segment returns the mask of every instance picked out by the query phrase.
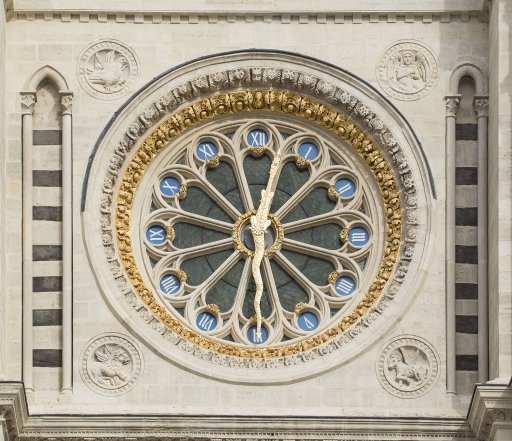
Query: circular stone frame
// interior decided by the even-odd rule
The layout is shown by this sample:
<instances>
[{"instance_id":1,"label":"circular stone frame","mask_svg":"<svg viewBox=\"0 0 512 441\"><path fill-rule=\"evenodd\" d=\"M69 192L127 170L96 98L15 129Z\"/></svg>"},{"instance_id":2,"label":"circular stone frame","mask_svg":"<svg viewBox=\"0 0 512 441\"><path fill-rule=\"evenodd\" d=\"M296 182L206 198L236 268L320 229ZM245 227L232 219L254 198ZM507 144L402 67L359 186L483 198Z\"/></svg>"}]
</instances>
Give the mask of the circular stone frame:
<instances>
[{"instance_id":1,"label":"circular stone frame","mask_svg":"<svg viewBox=\"0 0 512 441\"><path fill-rule=\"evenodd\" d=\"M380 86L388 96L401 101L413 101L421 99L430 93L437 83L439 75L439 70L436 58L432 50L424 44L418 41L412 40L400 40L389 45L382 54L376 67L376 76ZM399 53L404 51L420 53L424 64L426 63L425 75L429 75L426 79L424 87L416 91L398 90L393 86L392 81L389 77L390 64L394 63Z\"/></svg>"},{"instance_id":2,"label":"circular stone frame","mask_svg":"<svg viewBox=\"0 0 512 441\"><path fill-rule=\"evenodd\" d=\"M206 376L239 383L288 383L311 377L347 362L389 329L407 306L415 289L422 280L416 273L423 265L431 250L430 217L432 195L428 167L420 145L407 123L394 107L366 83L339 69L309 58L287 53L255 50L218 55L192 62L155 80L137 94L137 103L129 101L110 124L97 144L84 187L88 196L83 218L85 244L103 296L114 312L135 333L163 356ZM378 183L389 182L390 190L399 192L399 198L382 197L394 207L403 210L396 220L400 228L388 234L398 234L396 260L380 276L378 295L371 295L332 330L284 351L248 349L241 353L207 340L190 329L174 327L164 308L152 298L150 291L139 285L129 257L131 244L125 240L129 219L118 210L126 201L148 163L172 138L203 121L234 112L248 112L253 109L292 114L340 135L361 155L369 167L385 173L374 175Z\"/></svg>"},{"instance_id":3,"label":"circular stone frame","mask_svg":"<svg viewBox=\"0 0 512 441\"><path fill-rule=\"evenodd\" d=\"M125 44L119 41L110 39L105 39L94 42L87 46L82 52L79 57L77 65L77 76L82 89L87 92L90 96L103 100L115 100L123 97L133 89L134 84L140 73L140 62L135 52ZM97 85L89 79L90 72L88 66L91 58L102 51L111 51L111 53L116 53L123 57L126 62L125 69L128 68L128 74L123 83L117 90L111 92ZM123 71L117 73L121 75Z\"/></svg>"},{"instance_id":4,"label":"circular stone frame","mask_svg":"<svg viewBox=\"0 0 512 441\"><path fill-rule=\"evenodd\" d=\"M391 394L400 398L416 398L421 396L428 392L435 384L439 376L439 368L440 364L439 357L431 344L424 339L414 335L402 335L389 340L384 347L378 359L376 367L377 376L382 387ZM398 386L390 381L389 358L397 349L411 347L416 349L418 356L422 353L429 364L425 379L419 378L417 386ZM414 364L408 362L408 360L403 360L403 365L405 365L411 370L412 376L416 374ZM414 378L411 381L418 380L418 379Z\"/></svg>"},{"instance_id":5,"label":"circular stone frame","mask_svg":"<svg viewBox=\"0 0 512 441\"><path fill-rule=\"evenodd\" d=\"M124 394L134 387L143 370L144 360L140 349L132 339L125 335L111 332L101 334L94 337L85 345L79 359L80 360L79 369L81 377L85 384L92 390L102 395L111 396L116 396ZM91 361L95 356L96 351L104 345L110 345L114 348L119 348L130 356L132 365L130 376L124 377L125 373L121 373L122 366L118 366L121 371L117 372L115 367L110 367L109 372L104 376L113 382L109 385L100 383L95 376L95 371L102 369L101 362L97 360L95 366L91 366ZM123 383L116 385L114 380L117 378ZM116 363L122 365L122 360Z\"/></svg>"}]
</instances>

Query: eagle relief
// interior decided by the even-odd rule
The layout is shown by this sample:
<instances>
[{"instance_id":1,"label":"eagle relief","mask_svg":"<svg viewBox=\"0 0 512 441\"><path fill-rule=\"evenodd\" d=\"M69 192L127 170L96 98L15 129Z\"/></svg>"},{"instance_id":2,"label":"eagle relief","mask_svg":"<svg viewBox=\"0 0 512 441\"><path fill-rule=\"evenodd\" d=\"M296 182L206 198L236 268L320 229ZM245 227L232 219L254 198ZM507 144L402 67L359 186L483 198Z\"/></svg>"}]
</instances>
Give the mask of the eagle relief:
<instances>
[{"instance_id":1,"label":"eagle relief","mask_svg":"<svg viewBox=\"0 0 512 441\"><path fill-rule=\"evenodd\" d=\"M102 40L89 45L82 53L79 59L77 70L78 79L83 89L90 95L94 97L106 100L112 100L120 98L130 91L139 73L139 62L134 51L122 43L112 40Z\"/></svg>"},{"instance_id":2,"label":"eagle relief","mask_svg":"<svg viewBox=\"0 0 512 441\"><path fill-rule=\"evenodd\" d=\"M86 67L86 77L89 82L95 85L99 85L106 92L112 92L120 90L126 82L129 74L129 64L126 58L121 54L114 50L109 50L105 51L100 51L94 54L91 67Z\"/></svg>"},{"instance_id":3,"label":"eagle relief","mask_svg":"<svg viewBox=\"0 0 512 441\"><path fill-rule=\"evenodd\" d=\"M424 45L417 42L398 42L386 50L382 56L379 64L377 67L377 78L382 89L391 97L401 100L417 100L428 94L435 85L438 77L438 69L437 62L431 50Z\"/></svg>"},{"instance_id":4,"label":"eagle relief","mask_svg":"<svg viewBox=\"0 0 512 441\"><path fill-rule=\"evenodd\" d=\"M424 394L434 385L438 375L438 369L439 363L438 358L432 346L426 341L415 336L401 336L395 338L389 342L380 355L377 365L377 374L382 386L389 392L394 395L403 398L414 398Z\"/></svg>"},{"instance_id":5,"label":"eagle relief","mask_svg":"<svg viewBox=\"0 0 512 441\"><path fill-rule=\"evenodd\" d=\"M84 383L93 390L104 395L119 395L126 392L134 386L142 370L142 357L140 351L128 337L114 333L108 333L96 337L86 345L80 360L80 372Z\"/></svg>"}]
</instances>

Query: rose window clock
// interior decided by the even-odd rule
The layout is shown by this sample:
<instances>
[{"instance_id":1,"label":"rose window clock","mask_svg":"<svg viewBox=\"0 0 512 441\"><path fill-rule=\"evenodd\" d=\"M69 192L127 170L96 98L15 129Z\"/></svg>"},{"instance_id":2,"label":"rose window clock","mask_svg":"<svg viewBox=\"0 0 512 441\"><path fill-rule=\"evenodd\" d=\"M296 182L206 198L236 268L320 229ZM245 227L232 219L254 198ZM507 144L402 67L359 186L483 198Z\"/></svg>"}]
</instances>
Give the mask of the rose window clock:
<instances>
[{"instance_id":1,"label":"rose window clock","mask_svg":"<svg viewBox=\"0 0 512 441\"><path fill-rule=\"evenodd\" d=\"M257 112L215 119L185 133L166 146L141 177L130 208L130 221L133 262L144 288L162 305L172 324L230 353L238 351L282 351L327 333L337 326L363 302L381 269L386 243L386 216L380 188L373 173L349 143L316 126L289 116Z\"/></svg>"},{"instance_id":2,"label":"rose window clock","mask_svg":"<svg viewBox=\"0 0 512 441\"><path fill-rule=\"evenodd\" d=\"M402 197L400 187L405 169L397 170L389 151L383 148L382 140L336 109L311 97L289 91L246 89L188 99L150 124L130 143L121 142L111 158L103 183L103 197L96 199L102 216L94 220L93 209L86 211L88 237L96 241L99 223L104 257L95 254L99 248L88 245L103 294L120 318L162 356L203 374L228 381L275 382L308 376L339 364L360 350L356 336L378 317L383 298L399 288L405 270L401 260L407 247L407 260L413 254L403 230L403 204L416 203L413 197ZM266 369L264 379L257 371ZM376 337L368 333L368 341Z\"/></svg>"}]
</instances>

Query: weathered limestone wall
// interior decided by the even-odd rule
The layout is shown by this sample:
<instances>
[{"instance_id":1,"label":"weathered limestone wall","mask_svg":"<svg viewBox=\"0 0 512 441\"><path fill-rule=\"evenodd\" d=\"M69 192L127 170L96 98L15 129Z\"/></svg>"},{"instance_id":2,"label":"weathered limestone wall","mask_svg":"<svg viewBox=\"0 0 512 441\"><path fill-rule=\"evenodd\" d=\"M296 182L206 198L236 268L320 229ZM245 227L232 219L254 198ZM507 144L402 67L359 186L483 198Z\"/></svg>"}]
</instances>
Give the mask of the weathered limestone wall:
<instances>
[{"instance_id":1,"label":"weathered limestone wall","mask_svg":"<svg viewBox=\"0 0 512 441\"><path fill-rule=\"evenodd\" d=\"M512 22L512 4L505 0L497 0L492 3L490 22L490 98L489 165L489 220L490 230L489 247L490 257L489 262L490 276L489 295L490 319L490 379L506 383L510 378L512 370L512 204L512 48L512 33L510 29Z\"/></svg>"},{"instance_id":2,"label":"weathered limestone wall","mask_svg":"<svg viewBox=\"0 0 512 441\"><path fill-rule=\"evenodd\" d=\"M449 400L445 393L444 203L445 179L445 102L450 74L458 64L469 60L485 68L488 63L488 25L485 19L472 14L418 15L350 14L331 17L288 14L255 19L253 15L225 13L209 17L192 13L163 19L161 15L126 14L91 14L83 12L34 13L31 9L42 5L20 0L20 17L7 23L7 135L6 166L9 189L7 196L6 258L10 277L5 292L10 323L8 336L13 345L9 354L8 379L18 379L21 363L21 338L19 322L21 315L21 126L19 94L28 78L41 66L50 65L62 74L74 94L73 119L74 305L74 394L69 405L72 410L87 413L134 411L184 413L266 414L350 415L461 416L467 412L468 395ZM225 51L257 47L286 50L312 56L350 71L380 90L375 72L381 56L388 46L400 40L415 40L430 47L438 60L439 79L432 91L420 100L410 101L391 100L413 127L428 157L438 195L432 213L434 240L432 255L426 270L428 275L408 311L391 332L345 366L313 379L290 385L259 387L224 383L198 376L170 363L142 344L146 368L137 386L128 393L118 397L103 397L91 390L82 382L78 368L82 349L92 337L107 331L130 332L107 305L99 292L84 250L80 212L81 189L89 155L104 126L129 96L125 95L111 101L102 100L91 96L83 90L77 77L77 67L82 50L98 39L118 40L133 49L140 61L140 73L131 88L133 92L164 71L194 58ZM377 382L375 365L384 340L399 334L415 334L429 339L440 355L440 377L434 389L413 402L390 396ZM58 392L54 384L50 389L36 391L34 409L42 409L49 401L59 411ZM474 283L476 275L473 268L460 267L459 280ZM127 2L126 7L157 9L163 2ZM269 8L269 2L257 2L244 8ZM305 10L309 3L293 2L291 8ZM58 1L50 3L57 9L68 5ZM189 2L190 9L198 11L198 2ZM444 2L433 2L439 10ZM361 10L368 4L360 2Z\"/></svg>"},{"instance_id":3,"label":"weathered limestone wall","mask_svg":"<svg viewBox=\"0 0 512 441\"><path fill-rule=\"evenodd\" d=\"M5 26L6 24L4 7L0 8L0 58L1 62L0 71L0 380L4 379L5 375L6 353L6 314L5 281L6 274L5 267L5 250L4 246L5 216L5 156L6 152L5 143L5 72L6 68L5 57L5 50L6 43ZM0 426L0 437L2 432Z\"/></svg>"}]
</instances>

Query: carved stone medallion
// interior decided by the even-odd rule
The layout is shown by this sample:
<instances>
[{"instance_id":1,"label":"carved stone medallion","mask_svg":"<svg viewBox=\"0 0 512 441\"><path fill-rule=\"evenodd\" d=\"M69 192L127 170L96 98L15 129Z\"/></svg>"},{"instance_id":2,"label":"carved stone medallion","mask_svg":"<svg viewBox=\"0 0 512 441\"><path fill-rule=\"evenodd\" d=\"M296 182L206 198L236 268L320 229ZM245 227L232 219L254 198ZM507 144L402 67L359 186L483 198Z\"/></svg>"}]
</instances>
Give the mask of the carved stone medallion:
<instances>
[{"instance_id":1,"label":"carved stone medallion","mask_svg":"<svg viewBox=\"0 0 512 441\"><path fill-rule=\"evenodd\" d=\"M435 57L431 50L426 46L418 42L408 41L401 41L394 44L386 50L382 56L376 70L377 79L380 85L386 94L396 99L406 101L417 100L425 96L430 92L437 82L438 78L438 65Z\"/></svg>"},{"instance_id":2,"label":"carved stone medallion","mask_svg":"<svg viewBox=\"0 0 512 441\"><path fill-rule=\"evenodd\" d=\"M138 76L140 70L139 61L135 53L132 49L120 42L113 40L101 40L90 45L84 50L80 56L77 67L77 75L81 86L88 94L94 97L105 100L114 100L120 98L128 93L132 88L135 80Z\"/></svg>"},{"instance_id":3,"label":"carved stone medallion","mask_svg":"<svg viewBox=\"0 0 512 441\"><path fill-rule=\"evenodd\" d=\"M426 341L416 336L405 335L397 337L388 342L381 354L378 360L377 367L377 376L382 386L391 394L403 398L416 398L426 393L435 383L438 377L439 371L439 359L433 347Z\"/></svg>"},{"instance_id":4,"label":"carved stone medallion","mask_svg":"<svg viewBox=\"0 0 512 441\"><path fill-rule=\"evenodd\" d=\"M133 341L126 336L115 333L106 333L95 337L87 343L80 357L80 374L85 384L90 388L100 394L114 396L123 394L134 387L143 369L143 361L142 354Z\"/></svg>"}]
</instances>

